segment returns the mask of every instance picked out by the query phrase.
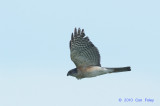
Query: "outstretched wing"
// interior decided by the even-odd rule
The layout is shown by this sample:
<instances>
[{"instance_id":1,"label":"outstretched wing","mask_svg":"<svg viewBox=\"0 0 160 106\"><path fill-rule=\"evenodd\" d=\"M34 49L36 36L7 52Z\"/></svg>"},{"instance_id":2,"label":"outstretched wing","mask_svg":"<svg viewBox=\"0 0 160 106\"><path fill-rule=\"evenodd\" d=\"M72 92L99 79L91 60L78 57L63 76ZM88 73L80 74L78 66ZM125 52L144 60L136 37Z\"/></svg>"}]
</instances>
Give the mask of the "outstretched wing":
<instances>
[{"instance_id":1,"label":"outstretched wing","mask_svg":"<svg viewBox=\"0 0 160 106\"><path fill-rule=\"evenodd\" d=\"M75 63L76 67L87 66L100 66L100 55L98 50L89 39L90 38L86 37L83 28L82 30L79 28L77 33L77 29L75 27L74 34L72 32L70 43L71 60Z\"/></svg>"}]
</instances>

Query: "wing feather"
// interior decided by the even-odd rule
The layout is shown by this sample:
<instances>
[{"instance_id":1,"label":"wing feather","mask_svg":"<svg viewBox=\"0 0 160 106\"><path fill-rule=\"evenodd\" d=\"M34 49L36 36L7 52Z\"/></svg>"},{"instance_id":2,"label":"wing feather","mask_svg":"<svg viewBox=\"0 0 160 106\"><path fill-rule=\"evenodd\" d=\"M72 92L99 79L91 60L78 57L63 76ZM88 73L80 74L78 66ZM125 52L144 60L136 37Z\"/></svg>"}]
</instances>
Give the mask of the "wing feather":
<instances>
[{"instance_id":1,"label":"wing feather","mask_svg":"<svg viewBox=\"0 0 160 106\"><path fill-rule=\"evenodd\" d=\"M79 27L78 32L76 28L75 27L74 34L72 32L70 43L71 60L75 63L76 67L87 66L100 66L100 55L98 50L94 45L89 39L90 38L86 37L83 28L82 31Z\"/></svg>"}]
</instances>

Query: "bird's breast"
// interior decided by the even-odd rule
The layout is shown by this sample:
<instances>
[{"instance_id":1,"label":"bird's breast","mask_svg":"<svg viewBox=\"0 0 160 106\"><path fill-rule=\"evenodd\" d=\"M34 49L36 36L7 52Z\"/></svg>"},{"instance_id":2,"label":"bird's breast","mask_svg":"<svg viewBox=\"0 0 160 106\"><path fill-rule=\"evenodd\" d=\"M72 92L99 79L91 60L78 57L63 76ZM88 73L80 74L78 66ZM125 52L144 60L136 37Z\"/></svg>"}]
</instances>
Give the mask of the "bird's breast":
<instances>
[{"instance_id":1,"label":"bird's breast","mask_svg":"<svg viewBox=\"0 0 160 106\"><path fill-rule=\"evenodd\" d=\"M80 76L84 78L89 77L94 77L100 75L105 74L105 69L101 67L97 66L89 66L87 67L82 67L78 68L79 72L79 75L82 75Z\"/></svg>"}]
</instances>

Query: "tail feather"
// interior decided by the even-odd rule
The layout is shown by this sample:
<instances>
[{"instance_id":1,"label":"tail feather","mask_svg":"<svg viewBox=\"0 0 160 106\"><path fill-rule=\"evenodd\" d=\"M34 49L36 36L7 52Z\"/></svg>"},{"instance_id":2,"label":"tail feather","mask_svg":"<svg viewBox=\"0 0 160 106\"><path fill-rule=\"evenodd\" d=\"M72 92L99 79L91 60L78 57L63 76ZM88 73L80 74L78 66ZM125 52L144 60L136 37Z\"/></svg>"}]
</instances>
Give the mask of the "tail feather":
<instances>
[{"instance_id":1,"label":"tail feather","mask_svg":"<svg viewBox=\"0 0 160 106\"><path fill-rule=\"evenodd\" d=\"M131 67L120 67L116 68L105 68L108 69L113 69L113 72L120 72L131 71Z\"/></svg>"}]
</instances>

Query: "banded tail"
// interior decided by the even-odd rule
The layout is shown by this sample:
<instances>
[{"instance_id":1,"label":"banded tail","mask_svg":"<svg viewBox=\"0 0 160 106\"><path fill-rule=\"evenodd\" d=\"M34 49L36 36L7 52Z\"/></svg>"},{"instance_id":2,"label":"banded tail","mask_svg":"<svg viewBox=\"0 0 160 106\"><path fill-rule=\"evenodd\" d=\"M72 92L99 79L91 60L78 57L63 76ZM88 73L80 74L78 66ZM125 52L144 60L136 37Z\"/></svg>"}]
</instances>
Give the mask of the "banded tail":
<instances>
[{"instance_id":1,"label":"banded tail","mask_svg":"<svg viewBox=\"0 0 160 106\"><path fill-rule=\"evenodd\" d=\"M113 69L112 73L113 71L113 73L116 72L120 72L131 71L131 68L129 67L124 67L112 68L107 68L106 66L106 69Z\"/></svg>"}]
</instances>

